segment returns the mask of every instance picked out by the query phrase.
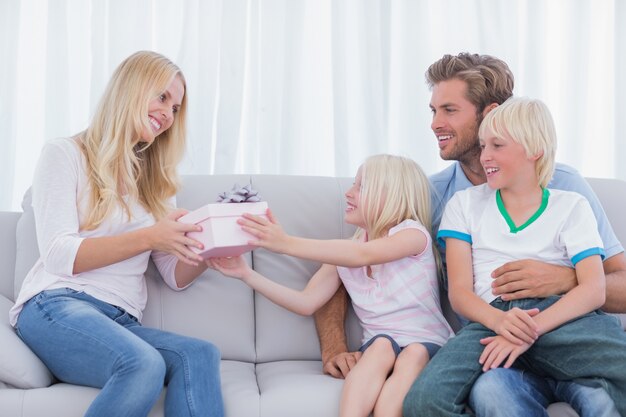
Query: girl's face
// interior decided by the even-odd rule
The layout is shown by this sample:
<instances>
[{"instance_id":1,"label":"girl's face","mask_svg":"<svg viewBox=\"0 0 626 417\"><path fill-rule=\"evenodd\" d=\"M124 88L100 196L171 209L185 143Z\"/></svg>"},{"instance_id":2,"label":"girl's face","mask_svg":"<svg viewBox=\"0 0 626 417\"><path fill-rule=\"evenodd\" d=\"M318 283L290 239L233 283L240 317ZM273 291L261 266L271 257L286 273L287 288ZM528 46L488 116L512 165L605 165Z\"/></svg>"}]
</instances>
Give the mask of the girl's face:
<instances>
[{"instance_id":1,"label":"girl's face","mask_svg":"<svg viewBox=\"0 0 626 417\"><path fill-rule=\"evenodd\" d=\"M499 138L495 136L491 129L485 129L485 138L480 138L481 153L480 160L486 175L489 187L493 189L501 189L514 188L519 185L524 186L531 183L538 184L535 168L536 157L528 157L523 146L509 137Z\"/></svg>"},{"instance_id":2,"label":"girl's face","mask_svg":"<svg viewBox=\"0 0 626 417\"><path fill-rule=\"evenodd\" d=\"M148 118L150 129L144 129L140 141L142 142L151 143L162 133L168 130L172 125L182 102L185 92L183 83L179 76L175 76L164 92L157 97L150 101L148 109Z\"/></svg>"},{"instance_id":3,"label":"girl's face","mask_svg":"<svg viewBox=\"0 0 626 417\"><path fill-rule=\"evenodd\" d=\"M361 185L362 179L361 172L361 168L359 168L353 184L345 194L347 205L345 212L344 219L346 223L354 225L358 227L365 228L365 216L363 210L364 208L360 207L361 199Z\"/></svg>"}]
</instances>

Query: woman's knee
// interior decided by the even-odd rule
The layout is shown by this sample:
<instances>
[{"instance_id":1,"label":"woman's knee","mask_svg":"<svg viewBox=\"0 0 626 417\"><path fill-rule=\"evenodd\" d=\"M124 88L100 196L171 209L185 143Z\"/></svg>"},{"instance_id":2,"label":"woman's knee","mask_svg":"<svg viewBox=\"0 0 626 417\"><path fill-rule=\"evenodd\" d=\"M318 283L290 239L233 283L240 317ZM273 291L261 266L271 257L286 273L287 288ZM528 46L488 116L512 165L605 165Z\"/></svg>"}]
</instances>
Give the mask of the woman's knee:
<instances>
[{"instance_id":1,"label":"woman's knee","mask_svg":"<svg viewBox=\"0 0 626 417\"><path fill-rule=\"evenodd\" d=\"M179 347L178 355L182 362L188 363L191 368L212 369L219 368L221 357L221 352L214 344L200 339L191 338L184 344Z\"/></svg>"},{"instance_id":2,"label":"woman's knee","mask_svg":"<svg viewBox=\"0 0 626 417\"><path fill-rule=\"evenodd\" d=\"M166 369L166 365L164 360L160 353L154 348L146 344L141 346L135 346L122 354L117 362L117 372L138 375L136 376L147 383L153 381L157 383L163 384L165 377Z\"/></svg>"}]
</instances>

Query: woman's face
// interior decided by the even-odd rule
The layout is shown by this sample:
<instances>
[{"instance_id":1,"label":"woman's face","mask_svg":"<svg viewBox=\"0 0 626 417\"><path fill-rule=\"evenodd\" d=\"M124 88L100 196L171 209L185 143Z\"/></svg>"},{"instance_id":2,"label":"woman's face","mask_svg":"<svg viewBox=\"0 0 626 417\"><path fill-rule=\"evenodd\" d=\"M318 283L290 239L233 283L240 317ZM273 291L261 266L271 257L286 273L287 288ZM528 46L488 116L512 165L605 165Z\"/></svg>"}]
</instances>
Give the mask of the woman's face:
<instances>
[{"instance_id":1,"label":"woman's face","mask_svg":"<svg viewBox=\"0 0 626 417\"><path fill-rule=\"evenodd\" d=\"M144 129L140 142L152 143L156 137L171 127L182 102L185 92L183 83L180 77L176 75L164 92L157 97L150 101L148 109L148 118L150 129Z\"/></svg>"}]
</instances>

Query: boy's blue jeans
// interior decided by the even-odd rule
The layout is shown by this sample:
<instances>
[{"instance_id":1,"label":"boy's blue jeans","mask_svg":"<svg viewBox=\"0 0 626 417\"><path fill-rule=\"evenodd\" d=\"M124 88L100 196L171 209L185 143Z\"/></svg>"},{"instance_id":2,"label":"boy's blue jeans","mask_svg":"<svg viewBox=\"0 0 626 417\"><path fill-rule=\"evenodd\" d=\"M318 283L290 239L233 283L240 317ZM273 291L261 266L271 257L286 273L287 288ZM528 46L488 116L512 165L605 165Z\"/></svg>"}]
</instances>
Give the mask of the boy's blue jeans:
<instances>
[{"instance_id":1,"label":"boy's blue jeans","mask_svg":"<svg viewBox=\"0 0 626 417\"><path fill-rule=\"evenodd\" d=\"M619 412L626 417L626 334L616 318L597 311L569 322L540 337L528 351L516 361L515 366L542 377L548 377L561 381L575 381L588 386L603 387L614 401ZM478 360L484 348L479 339L494 335L493 331L478 323L471 323L445 344L428 364L414 383L404 401L403 412L405 417L429 416L465 416L465 404L474 383L483 372ZM504 311L517 307L524 309L538 308L544 310L557 301L560 297L551 297L543 299L527 299L508 302L496 300L491 305Z\"/></svg>"},{"instance_id":2,"label":"boy's blue jeans","mask_svg":"<svg viewBox=\"0 0 626 417\"><path fill-rule=\"evenodd\" d=\"M220 352L215 346L205 341L141 326L134 317L117 307L103 302L84 293L65 288L41 292L26 303L18 318L17 332L24 341L59 380L70 383L102 388L85 415L89 417L102 416L130 417L147 416L166 384L165 416L224 416L220 382Z\"/></svg>"}]
</instances>

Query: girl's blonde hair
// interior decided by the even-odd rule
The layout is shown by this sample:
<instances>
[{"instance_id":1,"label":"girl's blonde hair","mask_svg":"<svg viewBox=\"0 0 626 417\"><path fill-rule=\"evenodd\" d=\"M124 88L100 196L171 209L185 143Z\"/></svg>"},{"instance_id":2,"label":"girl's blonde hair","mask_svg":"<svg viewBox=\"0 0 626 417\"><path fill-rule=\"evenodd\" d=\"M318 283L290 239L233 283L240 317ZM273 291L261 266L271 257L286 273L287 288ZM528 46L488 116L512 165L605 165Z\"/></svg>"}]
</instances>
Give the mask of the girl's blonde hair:
<instances>
[{"instance_id":1,"label":"girl's blonde hair","mask_svg":"<svg viewBox=\"0 0 626 417\"><path fill-rule=\"evenodd\" d=\"M94 229L110 216L119 205L128 216L132 216L127 202L137 201L157 219L164 217L169 209L167 200L176 194L179 184L176 168L183 156L185 147L187 98L185 79L180 69L166 57L152 51L140 51L130 56L119 65L112 76L95 112L90 126L78 136L82 151L86 159L90 190L88 215L81 225L83 229ZM171 127L160 135L151 143L140 142L142 132L150 129L148 114L149 103L165 91L176 76L181 80L185 89L182 101ZM124 200L124 193L129 199Z\"/></svg>"},{"instance_id":2,"label":"girl's blonde hair","mask_svg":"<svg viewBox=\"0 0 626 417\"><path fill-rule=\"evenodd\" d=\"M510 98L501 105L490 111L483 120L479 129L479 137L483 139L488 128L496 137L505 140L509 138L524 147L527 157L539 156L535 164L535 171L541 187L546 188L552 177L554 172L557 143L555 126L550 112L547 106L539 99L521 98Z\"/></svg>"},{"instance_id":3,"label":"girl's blonde hair","mask_svg":"<svg viewBox=\"0 0 626 417\"><path fill-rule=\"evenodd\" d=\"M429 181L426 176L416 162L408 158L398 156L382 154L369 157L361 166L361 185L359 206L363 208L369 240L386 236L389 229L407 219L411 219L421 222L430 232L431 226L431 198ZM355 237L361 237L365 230L359 229Z\"/></svg>"}]
</instances>

